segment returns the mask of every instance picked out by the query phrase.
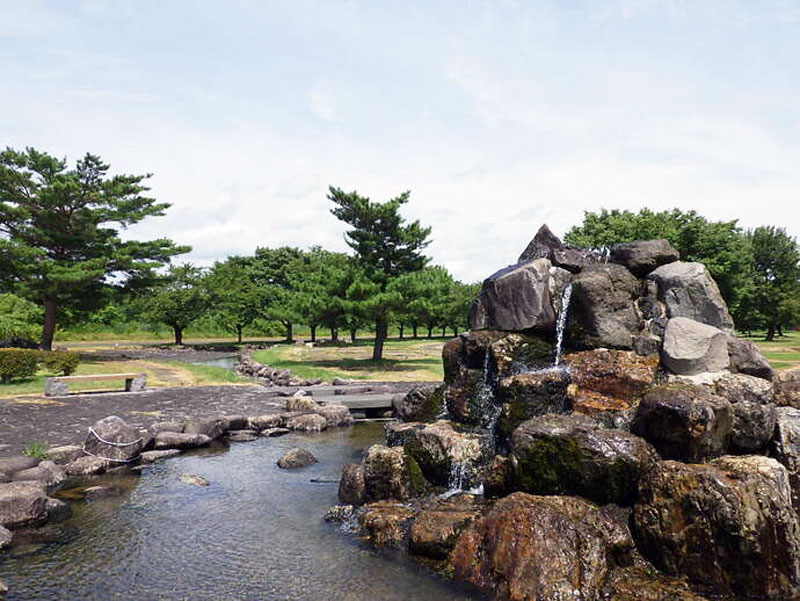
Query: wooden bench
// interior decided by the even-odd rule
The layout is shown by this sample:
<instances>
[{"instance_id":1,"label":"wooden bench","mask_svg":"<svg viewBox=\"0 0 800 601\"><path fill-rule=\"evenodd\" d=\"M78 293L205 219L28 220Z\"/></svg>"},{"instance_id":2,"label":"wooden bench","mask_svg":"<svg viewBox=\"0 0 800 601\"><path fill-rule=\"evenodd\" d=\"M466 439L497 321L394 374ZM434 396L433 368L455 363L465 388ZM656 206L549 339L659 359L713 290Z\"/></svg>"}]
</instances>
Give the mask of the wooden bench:
<instances>
[{"instance_id":1,"label":"wooden bench","mask_svg":"<svg viewBox=\"0 0 800 601\"><path fill-rule=\"evenodd\" d=\"M74 376L59 376L46 378L45 383L45 396L61 396L70 394L68 386L70 382L83 381L118 380L125 380L125 392L137 392L143 390L146 385L146 375L143 373L119 373L115 374L82 375Z\"/></svg>"}]
</instances>

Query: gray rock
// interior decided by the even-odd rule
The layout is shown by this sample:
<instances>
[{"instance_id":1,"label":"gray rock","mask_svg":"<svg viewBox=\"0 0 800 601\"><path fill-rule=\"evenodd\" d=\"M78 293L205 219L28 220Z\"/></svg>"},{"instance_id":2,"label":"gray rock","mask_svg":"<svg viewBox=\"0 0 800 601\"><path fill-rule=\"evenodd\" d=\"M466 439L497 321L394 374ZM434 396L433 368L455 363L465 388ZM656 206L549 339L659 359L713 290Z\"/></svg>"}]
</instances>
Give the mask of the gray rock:
<instances>
[{"instance_id":1,"label":"gray rock","mask_svg":"<svg viewBox=\"0 0 800 601\"><path fill-rule=\"evenodd\" d=\"M728 400L712 393L704 387L671 384L655 388L646 394L641 401L631 426L631 432L643 438L652 444L663 458L694 462L721 455L727 451L733 422L732 407Z\"/></svg>"},{"instance_id":2,"label":"gray rock","mask_svg":"<svg viewBox=\"0 0 800 601\"><path fill-rule=\"evenodd\" d=\"M320 432L328 427L326 417L313 413L311 414L301 414L286 421L286 428L291 430L307 432Z\"/></svg>"},{"instance_id":3,"label":"gray rock","mask_svg":"<svg viewBox=\"0 0 800 601\"><path fill-rule=\"evenodd\" d=\"M11 477L4 472L0 472L0 483L10 482L11 481Z\"/></svg>"},{"instance_id":4,"label":"gray rock","mask_svg":"<svg viewBox=\"0 0 800 601\"><path fill-rule=\"evenodd\" d=\"M282 436L291 432L288 428L276 427L266 428L260 432L260 436L265 437L277 437Z\"/></svg>"},{"instance_id":5,"label":"gray rock","mask_svg":"<svg viewBox=\"0 0 800 601\"><path fill-rule=\"evenodd\" d=\"M444 407L444 394L446 385L416 385L404 395L394 407L395 416L399 419L406 422L427 421L434 419L441 413Z\"/></svg>"},{"instance_id":6,"label":"gray rock","mask_svg":"<svg viewBox=\"0 0 800 601\"><path fill-rule=\"evenodd\" d=\"M796 510L800 512L800 409L792 407L778 407L776 411L776 425L773 438L770 443L769 454L784 466L787 470L792 493L792 500Z\"/></svg>"},{"instance_id":7,"label":"gray rock","mask_svg":"<svg viewBox=\"0 0 800 601\"><path fill-rule=\"evenodd\" d=\"M788 474L785 468L773 459L761 456L731 457L727 456L705 465L689 465L672 461L661 462L641 479L639 499L634 507L633 524L637 546L654 565L670 575L686 575L693 583L710 588L713 593L725 598L791 599L800 595L800 528L792 505Z\"/></svg>"},{"instance_id":8,"label":"gray rock","mask_svg":"<svg viewBox=\"0 0 800 601\"><path fill-rule=\"evenodd\" d=\"M156 450L143 452L140 457L140 461L146 464L153 463L160 460L178 455L182 452L178 449L165 449L163 450Z\"/></svg>"},{"instance_id":9,"label":"gray rock","mask_svg":"<svg viewBox=\"0 0 800 601\"><path fill-rule=\"evenodd\" d=\"M658 284L660 299L665 303L670 318L683 317L727 331L732 331L734 324L716 283L704 265L700 263L678 261L661 266L647 276Z\"/></svg>"},{"instance_id":10,"label":"gray rock","mask_svg":"<svg viewBox=\"0 0 800 601\"><path fill-rule=\"evenodd\" d=\"M549 259L555 266L561 267L573 273L577 273L590 264L600 262L600 257L591 251L563 244L560 239L553 234L547 225L543 225L518 259L519 264L541 258Z\"/></svg>"},{"instance_id":11,"label":"gray rock","mask_svg":"<svg viewBox=\"0 0 800 601\"><path fill-rule=\"evenodd\" d=\"M658 239L616 244L611 247L610 254L610 261L624 266L636 276L641 278L647 275L660 266L677 261L680 257L678 252L666 239Z\"/></svg>"},{"instance_id":12,"label":"gray rock","mask_svg":"<svg viewBox=\"0 0 800 601\"><path fill-rule=\"evenodd\" d=\"M415 430L420 430L427 425L421 422L389 422L384 426L386 446L392 447L399 446L403 446Z\"/></svg>"},{"instance_id":13,"label":"gray rock","mask_svg":"<svg viewBox=\"0 0 800 601\"><path fill-rule=\"evenodd\" d=\"M83 450L81 446L75 445L65 445L63 446L49 448L47 452L47 457L58 465L63 465L72 461L83 455Z\"/></svg>"},{"instance_id":14,"label":"gray rock","mask_svg":"<svg viewBox=\"0 0 800 601\"><path fill-rule=\"evenodd\" d=\"M178 479L183 483L188 485L202 487L206 487L210 485L209 481L203 477L195 474L184 473L179 475Z\"/></svg>"},{"instance_id":15,"label":"gray rock","mask_svg":"<svg viewBox=\"0 0 800 601\"><path fill-rule=\"evenodd\" d=\"M518 263L528 262L537 259L542 258L550 260L552 258L553 250L564 246L562 242L557 236L556 237L545 223L539 229L534 237L525 249L518 259Z\"/></svg>"},{"instance_id":16,"label":"gray rock","mask_svg":"<svg viewBox=\"0 0 800 601\"><path fill-rule=\"evenodd\" d=\"M350 426L354 424L354 419L350 413L349 409L345 405L331 404L326 405L315 408L315 413L326 419L326 427L337 427Z\"/></svg>"},{"instance_id":17,"label":"gray rock","mask_svg":"<svg viewBox=\"0 0 800 601\"><path fill-rule=\"evenodd\" d=\"M730 359L730 369L735 373L740 373L769 380L773 379L773 371L768 362L763 356L756 345L749 341L729 335L728 340L728 352Z\"/></svg>"},{"instance_id":18,"label":"gray rock","mask_svg":"<svg viewBox=\"0 0 800 601\"><path fill-rule=\"evenodd\" d=\"M110 416L96 422L91 428L84 445L84 449L88 454L105 459L115 463L124 463L131 462L138 458L143 446L143 440L140 434L117 416Z\"/></svg>"},{"instance_id":19,"label":"gray rock","mask_svg":"<svg viewBox=\"0 0 800 601\"><path fill-rule=\"evenodd\" d=\"M259 436L257 431L253 430L246 429L244 430L232 430L227 432L227 437L228 441L233 442L249 442L257 440Z\"/></svg>"},{"instance_id":20,"label":"gray rock","mask_svg":"<svg viewBox=\"0 0 800 601\"><path fill-rule=\"evenodd\" d=\"M184 423L179 421L167 421L163 422L157 422L151 425L147 430L154 436L162 432L167 432L182 433L184 429Z\"/></svg>"},{"instance_id":21,"label":"gray rock","mask_svg":"<svg viewBox=\"0 0 800 601\"><path fill-rule=\"evenodd\" d=\"M249 420L248 416L238 415L232 415L223 417L228 421L228 430L240 430L248 428Z\"/></svg>"},{"instance_id":22,"label":"gray rock","mask_svg":"<svg viewBox=\"0 0 800 601\"><path fill-rule=\"evenodd\" d=\"M289 412L301 412L305 413L309 412L313 412L320 407L311 396L302 395L300 396L292 396L287 399L285 409Z\"/></svg>"},{"instance_id":23,"label":"gray rock","mask_svg":"<svg viewBox=\"0 0 800 601\"><path fill-rule=\"evenodd\" d=\"M335 386L346 386L352 383L348 380L338 377L337 377L332 380L332 385Z\"/></svg>"},{"instance_id":24,"label":"gray rock","mask_svg":"<svg viewBox=\"0 0 800 601\"><path fill-rule=\"evenodd\" d=\"M40 460L35 457L29 456L16 456L14 457L8 457L0 458L0 471L10 476L17 472L35 467L39 464Z\"/></svg>"},{"instance_id":25,"label":"gray rock","mask_svg":"<svg viewBox=\"0 0 800 601\"><path fill-rule=\"evenodd\" d=\"M13 536L9 530L2 526L0 526L0 553L6 549L10 546Z\"/></svg>"},{"instance_id":26,"label":"gray rock","mask_svg":"<svg viewBox=\"0 0 800 601\"><path fill-rule=\"evenodd\" d=\"M202 434L207 436L213 440L220 438L226 431L230 429L230 423L228 419L223 417L213 417L200 420L191 420L186 422L183 431L188 434Z\"/></svg>"},{"instance_id":27,"label":"gray rock","mask_svg":"<svg viewBox=\"0 0 800 601\"><path fill-rule=\"evenodd\" d=\"M206 446L211 443L211 439L207 436L203 434L194 434L167 431L158 433L155 437L155 450L174 449L191 449Z\"/></svg>"},{"instance_id":28,"label":"gray rock","mask_svg":"<svg viewBox=\"0 0 800 601\"><path fill-rule=\"evenodd\" d=\"M775 397L775 401L778 406L800 407L800 368L777 371L774 375L773 381Z\"/></svg>"},{"instance_id":29,"label":"gray rock","mask_svg":"<svg viewBox=\"0 0 800 601\"><path fill-rule=\"evenodd\" d=\"M13 481L37 481L42 483L49 487L59 484L66 479L66 473L62 466L48 460L41 462L35 467L19 471L13 474Z\"/></svg>"},{"instance_id":30,"label":"gray rock","mask_svg":"<svg viewBox=\"0 0 800 601\"><path fill-rule=\"evenodd\" d=\"M0 526L7 528L15 528L43 523L47 518L47 498L44 486L38 482L12 482L0 484Z\"/></svg>"},{"instance_id":31,"label":"gray rock","mask_svg":"<svg viewBox=\"0 0 800 601\"><path fill-rule=\"evenodd\" d=\"M619 265L608 264L606 265L591 265L573 278L571 306L568 324L568 332L570 344L579 348L600 348L632 349L634 337L638 335L644 324L636 309L635 302L642 292L642 285L628 270Z\"/></svg>"},{"instance_id":32,"label":"gray rock","mask_svg":"<svg viewBox=\"0 0 800 601\"><path fill-rule=\"evenodd\" d=\"M727 374L715 381L714 386L716 393L730 401L733 409L733 421L730 442L730 450L734 453L754 453L763 451L772 437L776 423L776 416L773 389L771 381L739 373L737 374Z\"/></svg>"},{"instance_id":33,"label":"gray rock","mask_svg":"<svg viewBox=\"0 0 800 601\"><path fill-rule=\"evenodd\" d=\"M622 430L600 428L595 422L579 414L567 415L544 415L525 422L514 431L512 441L515 489L534 494L549 495L579 495L601 504L632 505L636 498L639 478L659 460L654 449L641 438Z\"/></svg>"},{"instance_id":34,"label":"gray rock","mask_svg":"<svg viewBox=\"0 0 800 601\"><path fill-rule=\"evenodd\" d=\"M494 329L509 331L520 331L531 330L543 332L554 332L556 317L551 299L549 283L551 264L549 260L540 258L532 261L511 266L496 272L484 281L476 304L471 311L470 320L470 328L476 330Z\"/></svg>"},{"instance_id":35,"label":"gray rock","mask_svg":"<svg viewBox=\"0 0 800 601\"><path fill-rule=\"evenodd\" d=\"M280 427L282 423L282 419L280 414L269 414L267 415L263 415L250 418L248 424L249 429L253 429L259 431Z\"/></svg>"},{"instance_id":36,"label":"gray rock","mask_svg":"<svg viewBox=\"0 0 800 601\"><path fill-rule=\"evenodd\" d=\"M456 486L463 490L478 484L480 467L484 460L485 451L483 437L475 433L458 431L448 420L439 420L422 428L410 432L404 446L406 454L415 461L427 481L443 486ZM452 478L458 478L458 482L451 481Z\"/></svg>"},{"instance_id":37,"label":"gray rock","mask_svg":"<svg viewBox=\"0 0 800 601\"><path fill-rule=\"evenodd\" d=\"M510 438L512 432L525 420L547 413L565 413L573 407L567 394L567 390L571 380L568 370L548 370L520 374L501 379L497 384L496 396L501 408L498 431L504 439Z\"/></svg>"},{"instance_id":38,"label":"gray rock","mask_svg":"<svg viewBox=\"0 0 800 601\"><path fill-rule=\"evenodd\" d=\"M312 453L304 449L296 447L289 450L280 457L277 462L277 466L282 469L292 469L306 467L317 462L317 460Z\"/></svg>"},{"instance_id":39,"label":"gray rock","mask_svg":"<svg viewBox=\"0 0 800 601\"><path fill-rule=\"evenodd\" d=\"M680 375L693 375L705 372L717 372L727 369L729 365L726 334L717 328L683 317L673 317L668 322L664 337L662 360L665 366L674 373Z\"/></svg>"},{"instance_id":40,"label":"gray rock","mask_svg":"<svg viewBox=\"0 0 800 601\"><path fill-rule=\"evenodd\" d=\"M86 455L78 458L72 461L64 466L65 472L67 476L85 476L101 474L106 472L112 465L110 462L104 459Z\"/></svg>"},{"instance_id":41,"label":"gray rock","mask_svg":"<svg viewBox=\"0 0 800 601\"><path fill-rule=\"evenodd\" d=\"M342 504L355 506L363 504L366 491L365 486L364 467L359 464L346 464L343 468L337 496Z\"/></svg>"},{"instance_id":42,"label":"gray rock","mask_svg":"<svg viewBox=\"0 0 800 601\"><path fill-rule=\"evenodd\" d=\"M738 373L736 374L725 374L715 380L714 385L716 393L728 399L731 403L746 402L755 403L764 405L774 403L774 390L771 382L758 377Z\"/></svg>"},{"instance_id":43,"label":"gray rock","mask_svg":"<svg viewBox=\"0 0 800 601\"><path fill-rule=\"evenodd\" d=\"M67 503L61 500L53 498L47 498L46 503L47 520L50 522L58 522L63 521L69 518L71 512L70 507Z\"/></svg>"}]
</instances>

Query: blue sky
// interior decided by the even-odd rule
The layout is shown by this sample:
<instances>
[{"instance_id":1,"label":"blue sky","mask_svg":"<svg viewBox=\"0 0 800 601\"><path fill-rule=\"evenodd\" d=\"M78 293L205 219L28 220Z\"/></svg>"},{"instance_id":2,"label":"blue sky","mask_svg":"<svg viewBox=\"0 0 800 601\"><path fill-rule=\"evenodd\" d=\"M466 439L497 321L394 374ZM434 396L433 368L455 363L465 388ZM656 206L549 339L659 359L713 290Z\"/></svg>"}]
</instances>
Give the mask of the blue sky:
<instances>
[{"instance_id":1,"label":"blue sky","mask_svg":"<svg viewBox=\"0 0 800 601\"><path fill-rule=\"evenodd\" d=\"M327 185L334 185L382 200L411 189L406 214L434 227L430 255L461 278L476 281L515 259L543 221L561 235L586 211L604 208L694 209L712 219L739 219L742 225L778 224L800 237L800 2L743 1L475 2L244 1L28 2L0 0L0 146L32 147L74 160L87 151L99 154L118 172L152 173L153 196L173 204L168 215L137 226L131 236L167 235L195 248L189 258L202 265L261 246L317 244L344 251L343 226L328 212Z\"/></svg>"}]
</instances>

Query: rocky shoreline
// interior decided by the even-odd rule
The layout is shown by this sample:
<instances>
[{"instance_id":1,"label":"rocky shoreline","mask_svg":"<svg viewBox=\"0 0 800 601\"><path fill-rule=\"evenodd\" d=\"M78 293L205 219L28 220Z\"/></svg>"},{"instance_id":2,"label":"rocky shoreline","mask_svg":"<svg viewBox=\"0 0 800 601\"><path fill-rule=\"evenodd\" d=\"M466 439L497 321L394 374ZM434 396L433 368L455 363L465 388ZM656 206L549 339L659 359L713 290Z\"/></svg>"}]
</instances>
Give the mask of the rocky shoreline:
<instances>
[{"instance_id":1,"label":"rocky shoreline","mask_svg":"<svg viewBox=\"0 0 800 601\"><path fill-rule=\"evenodd\" d=\"M371 544L398 548L449 577L511 601L615 600L800 599L800 371L774 373L754 345L733 336L731 318L712 278L701 264L683 262L665 240L613 246L608 263L589 252L564 246L544 227L516 264L488 277L472 312L471 331L444 345L445 383L410 392L397 410L404 421L387 425L385 443L367 448L362 463L345 466L339 488L340 505L331 510L326 519L345 522ZM563 324L564 350L555 348Z\"/></svg>"}]
</instances>

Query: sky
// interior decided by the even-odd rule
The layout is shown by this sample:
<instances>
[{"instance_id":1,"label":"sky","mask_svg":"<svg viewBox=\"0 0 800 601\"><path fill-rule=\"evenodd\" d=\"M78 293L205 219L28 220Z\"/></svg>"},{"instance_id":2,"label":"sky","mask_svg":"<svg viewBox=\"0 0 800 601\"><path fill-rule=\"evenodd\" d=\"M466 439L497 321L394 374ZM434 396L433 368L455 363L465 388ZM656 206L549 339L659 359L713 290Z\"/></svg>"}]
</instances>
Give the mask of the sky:
<instances>
[{"instance_id":1,"label":"sky","mask_svg":"<svg viewBox=\"0 0 800 601\"><path fill-rule=\"evenodd\" d=\"M185 259L204 266L233 254L251 254L257 246L321 246L345 252L345 225L332 216L326 193L330 184L383 202L408 189L412 195L402 214L434 228L428 255L463 281L475 281L514 261L543 222L560 236L582 220L584 212L611 209L691 209L713 220L738 219L743 228L774 223L800 238L800 1L734 0L496 1L228 0L224 2L163 0L47 2L0 0L0 147L31 147L74 161L89 151L102 157L115 173L150 174L151 195L172 205L166 216L148 219L125 233L131 238L169 237L194 249Z\"/></svg>"}]
</instances>

